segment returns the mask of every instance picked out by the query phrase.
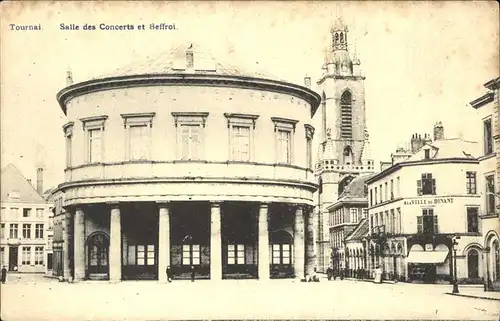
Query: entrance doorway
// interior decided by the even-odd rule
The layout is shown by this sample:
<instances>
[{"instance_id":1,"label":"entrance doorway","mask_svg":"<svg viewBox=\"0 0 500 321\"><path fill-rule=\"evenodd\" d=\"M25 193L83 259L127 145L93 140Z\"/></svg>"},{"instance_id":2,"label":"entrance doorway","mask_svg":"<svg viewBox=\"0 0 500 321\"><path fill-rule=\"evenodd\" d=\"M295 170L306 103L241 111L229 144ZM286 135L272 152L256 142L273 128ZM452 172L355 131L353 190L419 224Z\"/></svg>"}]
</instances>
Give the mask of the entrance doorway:
<instances>
[{"instance_id":1,"label":"entrance doorway","mask_svg":"<svg viewBox=\"0 0 500 321\"><path fill-rule=\"evenodd\" d=\"M479 254L477 250L472 249L468 252L467 256L468 268L468 278L479 278Z\"/></svg>"},{"instance_id":2,"label":"entrance doorway","mask_svg":"<svg viewBox=\"0 0 500 321\"><path fill-rule=\"evenodd\" d=\"M17 271L18 267L18 247L16 246L12 246L10 247L9 248L9 271Z\"/></svg>"},{"instance_id":3,"label":"entrance doorway","mask_svg":"<svg viewBox=\"0 0 500 321\"><path fill-rule=\"evenodd\" d=\"M87 241L88 267L88 274L89 279L109 279L109 237L105 233L97 232L91 235L90 235Z\"/></svg>"}]
</instances>

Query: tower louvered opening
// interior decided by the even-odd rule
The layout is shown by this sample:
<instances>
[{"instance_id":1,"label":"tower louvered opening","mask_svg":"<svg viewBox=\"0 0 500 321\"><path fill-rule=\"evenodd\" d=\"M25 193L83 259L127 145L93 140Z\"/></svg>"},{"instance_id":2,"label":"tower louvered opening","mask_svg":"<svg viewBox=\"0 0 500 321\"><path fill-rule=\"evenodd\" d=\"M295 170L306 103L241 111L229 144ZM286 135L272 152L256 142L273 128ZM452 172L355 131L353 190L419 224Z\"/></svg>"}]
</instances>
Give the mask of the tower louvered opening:
<instances>
[{"instance_id":1,"label":"tower louvered opening","mask_svg":"<svg viewBox=\"0 0 500 321\"><path fill-rule=\"evenodd\" d=\"M349 91L345 91L341 97L341 138L352 138L352 96Z\"/></svg>"}]
</instances>

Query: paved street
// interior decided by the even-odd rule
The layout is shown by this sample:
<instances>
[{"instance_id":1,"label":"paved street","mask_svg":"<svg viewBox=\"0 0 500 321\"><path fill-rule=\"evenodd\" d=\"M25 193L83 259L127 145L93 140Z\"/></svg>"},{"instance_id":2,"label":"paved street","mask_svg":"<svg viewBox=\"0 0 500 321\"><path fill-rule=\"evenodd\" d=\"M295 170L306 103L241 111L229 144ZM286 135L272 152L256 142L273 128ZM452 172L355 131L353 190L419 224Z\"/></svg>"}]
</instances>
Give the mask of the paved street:
<instances>
[{"instance_id":1,"label":"paved street","mask_svg":"<svg viewBox=\"0 0 500 321\"><path fill-rule=\"evenodd\" d=\"M474 319L499 320L500 301L496 301L452 296L443 293L451 291L448 285L386 284L375 284L367 282L345 281L323 281L319 283L302 283L289 280L272 280L267 282L227 280L219 282L201 281L193 283L186 281L179 281L168 284L159 284L155 281L127 282L112 284L105 282L86 282L78 284L59 283L55 280L38 277L30 277L19 281L9 279L10 283L1 287L1 303L2 320L119 320L153 319L270 318L328 318L413 319L417 318L436 319Z\"/></svg>"}]
</instances>

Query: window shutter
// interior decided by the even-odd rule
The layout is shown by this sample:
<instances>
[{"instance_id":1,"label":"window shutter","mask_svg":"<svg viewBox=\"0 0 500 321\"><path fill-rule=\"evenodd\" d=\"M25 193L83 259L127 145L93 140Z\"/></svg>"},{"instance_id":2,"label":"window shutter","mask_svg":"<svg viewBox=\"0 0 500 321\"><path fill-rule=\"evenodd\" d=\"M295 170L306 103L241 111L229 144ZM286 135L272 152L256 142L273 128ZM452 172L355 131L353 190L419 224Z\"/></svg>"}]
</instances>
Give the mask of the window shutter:
<instances>
[{"instance_id":1,"label":"window shutter","mask_svg":"<svg viewBox=\"0 0 500 321\"><path fill-rule=\"evenodd\" d=\"M432 179L432 195L436 195L436 184L435 179Z\"/></svg>"},{"instance_id":2,"label":"window shutter","mask_svg":"<svg viewBox=\"0 0 500 321\"><path fill-rule=\"evenodd\" d=\"M417 193L418 195L422 195L422 180L417 180Z\"/></svg>"},{"instance_id":3,"label":"window shutter","mask_svg":"<svg viewBox=\"0 0 500 321\"><path fill-rule=\"evenodd\" d=\"M437 215L434 215L434 234L437 234L438 232L438 219Z\"/></svg>"},{"instance_id":4,"label":"window shutter","mask_svg":"<svg viewBox=\"0 0 500 321\"><path fill-rule=\"evenodd\" d=\"M422 216L418 216L417 219L417 233L422 233L423 231L423 218Z\"/></svg>"}]
</instances>

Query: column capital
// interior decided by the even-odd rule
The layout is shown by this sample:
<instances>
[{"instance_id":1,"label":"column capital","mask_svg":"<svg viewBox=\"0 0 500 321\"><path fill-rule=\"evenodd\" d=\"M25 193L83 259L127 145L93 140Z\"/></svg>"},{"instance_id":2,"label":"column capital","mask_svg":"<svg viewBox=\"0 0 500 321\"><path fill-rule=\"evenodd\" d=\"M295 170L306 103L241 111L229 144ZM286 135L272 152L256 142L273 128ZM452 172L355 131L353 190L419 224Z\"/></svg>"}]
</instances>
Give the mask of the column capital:
<instances>
[{"instance_id":1,"label":"column capital","mask_svg":"<svg viewBox=\"0 0 500 321\"><path fill-rule=\"evenodd\" d=\"M210 201L210 206L213 207L220 207L222 202L223 201Z\"/></svg>"},{"instance_id":2,"label":"column capital","mask_svg":"<svg viewBox=\"0 0 500 321\"><path fill-rule=\"evenodd\" d=\"M259 205L260 208L268 208L270 204L270 202L260 202Z\"/></svg>"},{"instance_id":3,"label":"column capital","mask_svg":"<svg viewBox=\"0 0 500 321\"><path fill-rule=\"evenodd\" d=\"M166 200L164 201L157 201L155 202L158 207L161 208L169 207L171 202Z\"/></svg>"},{"instance_id":4,"label":"column capital","mask_svg":"<svg viewBox=\"0 0 500 321\"><path fill-rule=\"evenodd\" d=\"M116 209L118 208L119 210L120 202L116 201L110 201L105 203L110 206L112 209Z\"/></svg>"}]
</instances>

